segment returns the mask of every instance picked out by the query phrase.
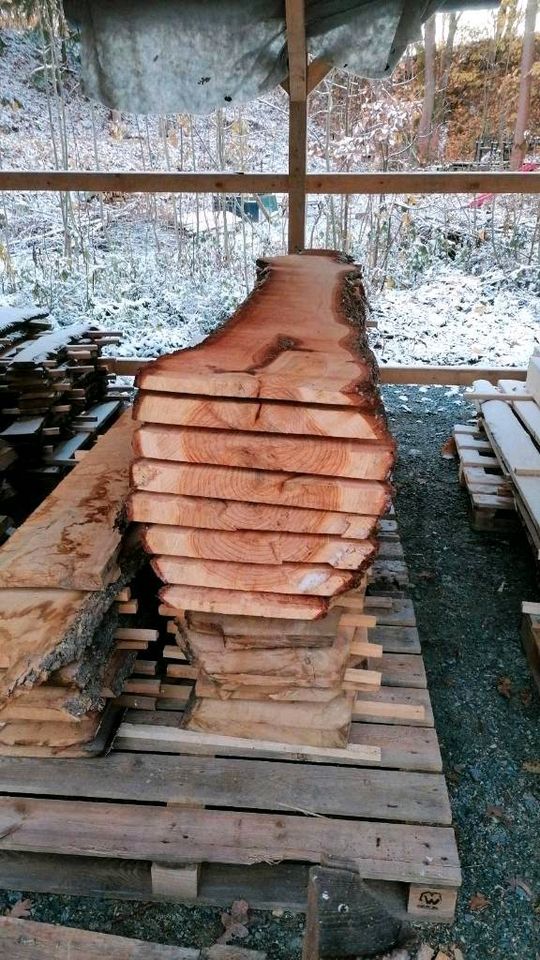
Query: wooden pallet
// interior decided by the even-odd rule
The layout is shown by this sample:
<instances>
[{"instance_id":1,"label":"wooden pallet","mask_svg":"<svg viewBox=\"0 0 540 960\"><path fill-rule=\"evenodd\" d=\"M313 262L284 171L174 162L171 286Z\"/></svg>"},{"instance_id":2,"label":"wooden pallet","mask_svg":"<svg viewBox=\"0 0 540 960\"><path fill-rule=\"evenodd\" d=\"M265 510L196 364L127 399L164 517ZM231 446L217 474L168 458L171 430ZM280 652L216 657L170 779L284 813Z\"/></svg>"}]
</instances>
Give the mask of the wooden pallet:
<instances>
[{"instance_id":1,"label":"wooden pallet","mask_svg":"<svg viewBox=\"0 0 540 960\"><path fill-rule=\"evenodd\" d=\"M237 739L179 729L183 706L182 699L158 699L156 710L128 710L108 756L86 760L0 758L2 836L0 840L0 883L3 887L66 894L221 904L243 897L253 906L305 911L309 866L320 864L353 871L367 882L397 893L402 913L433 921L452 920L461 875L449 804L412 603L402 590L389 587L388 578L372 585L367 609L378 617L369 639L384 645L383 682L378 692L358 693L349 748L330 750ZM399 553L395 533L388 531L391 553ZM403 564L401 558L378 560L384 577L384 564Z\"/></svg>"},{"instance_id":2,"label":"wooden pallet","mask_svg":"<svg viewBox=\"0 0 540 960\"><path fill-rule=\"evenodd\" d=\"M524 651L527 657L533 678L540 693L540 604L524 602L522 605L522 643Z\"/></svg>"},{"instance_id":3,"label":"wooden pallet","mask_svg":"<svg viewBox=\"0 0 540 960\"><path fill-rule=\"evenodd\" d=\"M455 424L454 435L459 461L459 479L469 496L469 511L471 526L478 531L506 533L516 525L516 509L510 482L493 451L492 446L480 423L472 425Z\"/></svg>"}]
</instances>

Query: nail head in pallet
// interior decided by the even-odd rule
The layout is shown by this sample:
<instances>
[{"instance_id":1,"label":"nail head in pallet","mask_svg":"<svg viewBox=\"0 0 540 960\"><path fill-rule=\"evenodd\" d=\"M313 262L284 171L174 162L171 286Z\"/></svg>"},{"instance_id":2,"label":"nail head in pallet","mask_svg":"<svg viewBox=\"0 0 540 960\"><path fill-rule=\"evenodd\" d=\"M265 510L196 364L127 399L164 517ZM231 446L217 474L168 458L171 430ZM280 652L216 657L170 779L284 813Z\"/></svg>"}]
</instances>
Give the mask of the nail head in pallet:
<instances>
[{"instance_id":1,"label":"nail head in pallet","mask_svg":"<svg viewBox=\"0 0 540 960\"><path fill-rule=\"evenodd\" d=\"M0 759L1 815L10 828L0 840L0 885L30 890L160 900L191 899L201 903L226 903L243 896L254 906L305 910L309 865L324 861L347 872L353 887L360 877L371 889L376 881L378 902L392 914L396 885L403 904L409 898L411 914L418 915L419 904L430 902L423 916L436 921L450 918L449 904L460 882L459 861L420 653L397 653L399 670L389 671L379 691L357 694L350 745L342 750L245 740L179 729L182 700L162 701L173 709L154 710L160 697L123 698L152 708L129 710L108 756L94 759ZM368 607L380 617L376 628L386 659L402 642L418 645L412 605L408 597L371 594Z\"/></svg>"}]
</instances>

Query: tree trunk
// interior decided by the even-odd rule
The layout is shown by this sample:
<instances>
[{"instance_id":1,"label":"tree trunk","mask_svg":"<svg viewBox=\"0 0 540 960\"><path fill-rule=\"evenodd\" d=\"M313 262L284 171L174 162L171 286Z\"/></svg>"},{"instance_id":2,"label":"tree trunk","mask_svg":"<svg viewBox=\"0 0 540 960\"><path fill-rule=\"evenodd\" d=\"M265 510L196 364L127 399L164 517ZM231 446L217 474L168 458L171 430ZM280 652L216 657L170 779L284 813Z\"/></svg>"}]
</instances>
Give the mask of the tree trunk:
<instances>
[{"instance_id":1,"label":"tree trunk","mask_svg":"<svg viewBox=\"0 0 540 960\"><path fill-rule=\"evenodd\" d=\"M538 0L527 0L524 28L520 74L520 81L518 105L510 165L512 170L520 169L526 153L525 133L528 127L532 81L532 68L534 63L535 45L535 28Z\"/></svg>"},{"instance_id":2,"label":"tree trunk","mask_svg":"<svg viewBox=\"0 0 540 960\"><path fill-rule=\"evenodd\" d=\"M420 162L424 164L429 162L436 84L435 71L436 40L435 29L436 23L435 14L426 21L424 28L425 57L424 86L424 96L421 116L418 131L418 154Z\"/></svg>"}]
</instances>

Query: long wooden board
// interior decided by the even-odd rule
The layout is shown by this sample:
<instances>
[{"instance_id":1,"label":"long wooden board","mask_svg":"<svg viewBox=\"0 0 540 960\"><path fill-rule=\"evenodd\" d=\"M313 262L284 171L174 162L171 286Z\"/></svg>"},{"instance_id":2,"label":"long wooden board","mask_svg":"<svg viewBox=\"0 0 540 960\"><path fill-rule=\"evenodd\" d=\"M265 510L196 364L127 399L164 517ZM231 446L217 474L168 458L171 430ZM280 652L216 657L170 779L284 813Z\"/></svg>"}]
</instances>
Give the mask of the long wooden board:
<instances>
[{"instance_id":1,"label":"long wooden board","mask_svg":"<svg viewBox=\"0 0 540 960\"><path fill-rule=\"evenodd\" d=\"M201 464L209 464L269 471L282 471L327 476L334 478L348 477L363 480L386 480L391 470L394 458L394 448L391 442L360 441L267 434L258 435L228 431L205 430L146 424L135 433L133 444L136 456L149 459Z\"/></svg>"},{"instance_id":2,"label":"long wooden board","mask_svg":"<svg viewBox=\"0 0 540 960\"><path fill-rule=\"evenodd\" d=\"M460 884L460 874L453 830L449 828L287 815L281 814L261 816L257 814L132 804L114 804L87 801L47 800L5 796L0 799L0 851L46 852L78 856L99 856L127 859L133 857L135 836L137 840L137 859L154 861L166 858L171 863L199 862L241 864L279 860L300 860L315 863L330 859L358 871L365 878L439 883L449 885Z\"/></svg>"},{"instance_id":3,"label":"long wooden board","mask_svg":"<svg viewBox=\"0 0 540 960\"><path fill-rule=\"evenodd\" d=\"M242 401L146 392L141 393L134 406L134 414L137 420L147 423L269 433L306 435L363 440L377 440L388 438L384 416L348 407L314 406L275 402Z\"/></svg>"},{"instance_id":4,"label":"long wooden board","mask_svg":"<svg viewBox=\"0 0 540 960\"><path fill-rule=\"evenodd\" d=\"M137 488L146 491L202 497L212 494L212 499L271 504L359 514L370 516L383 514L390 504L390 487L384 482L343 478L335 479L309 475L228 467L167 462L141 459L134 462L132 469L132 482Z\"/></svg>"},{"instance_id":5,"label":"long wooden board","mask_svg":"<svg viewBox=\"0 0 540 960\"><path fill-rule=\"evenodd\" d=\"M101 759L73 760L67 765L61 760L32 761L0 758L0 778L4 792L85 799L90 793L95 799L163 803L173 802L203 806L254 809L304 808L314 814L372 819L394 820L397 803L403 822L451 824L451 813L444 777L431 774L333 766L321 768L313 764L301 765L269 760L230 758L140 754L113 752L105 761ZM287 760L287 751L284 747L282 759Z\"/></svg>"},{"instance_id":6,"label":"long wooden board","mask_svg":"<svg viewBox=\"0 0 540 960\"><path fill-rule=\"evenodd\" d=\"M275 565L240 563L194 559L182 557L155 556L151 561L153 569L166 584L176 584L230 590L240 590L276 594L296 594L312 596L331 596L354 585L358 578L359 574L335 569L326 565L291 563Z\"/></svg>"},{"instance_id":7,"label":"long wooden board","mask_svg":"<svg viewBox=\"0 0 540 960\"><path fill-rule=\"evenodd\" d=\"M99 590L120 576L117 560L122 540L122 532L118 521L129 489L129 468L131 460L131 443L134 427L130 411L126 411L113 427L104 435L79 463L0 549L0 589L17 588L80 590Z\"/></svg>"},{"instance_id":8,"label":"long wooden board","mask_svg":"<svg viewBox=\"0 0 540 960\"><path fill-rule=\"evenodd\" d=\"M181 612L185 609L227 614L252 615L290 620L316 620L323 616L328 610L328 602L323 596L304 596L224 589L187 585L175 586L171 585L161 588L159 595L164 603Z\"/></svg>"},{"instance_id":9,"label":"long wooden board","mask_svg":"<svg viewBox=\"0 0 540 960\"><path fill-rule=\"evenodd\" d=\"M182 527L192 527L220 531L262 530L309 534L331 535L360 540L368 539L374 532L378 518L374 516L366 516L295 507L249 503L231 500L221 500L142 491L133 491L128 501L128 514L131 520L143 523L164 524Z\"/></svg>"},{"instance_id":10,"label":"long wooden board","mask_svg":"<svg viewBox=\"0 0 540 960\"><path fill-rule=\"evenodd\" d=\"M357 296L346 299L347 282L358 281L358 272L355 266L326 251L313 251L311 255L276 257L269 261L256 289L228 322L201 345L161 359L145 368L138 377L138 386L145 390L221 397L294 400L306 403L359 406L365 409L371 398L373 410L380 408L373 384L374 361L363 335L362 323L365 318L363 291L357 286Z\"/></svg>"},{"instance_id":11,"label":"long wooden board","mask_svg":"<svg viewBox=\"0 0 540 960\"><path fill-rule=\"evenodd\" d=\"M327 564L338 569L358 569L375 555L377 543L373 540L348 540L340 538L311 535L265 532L259 531L252 533L247 531L225 532L159 525L154 525L143 531L142 539L145 547L149 554L207 559L240 563L262 564L303 563L314 563Z\"/></svg>"},{"instance_id":12,"label":"long wooden board","mask_svg":"<svg viewBox=\"0 0 540 960\"><path fill-rule=\"evenodd\" d=\"M204 949L187 948L174 945L166 945L108 934L9 917L0 917L0 939L5 955L17 960L265 960L266 954L258 951L220 944Z\"/></svg>"}]
</instances>

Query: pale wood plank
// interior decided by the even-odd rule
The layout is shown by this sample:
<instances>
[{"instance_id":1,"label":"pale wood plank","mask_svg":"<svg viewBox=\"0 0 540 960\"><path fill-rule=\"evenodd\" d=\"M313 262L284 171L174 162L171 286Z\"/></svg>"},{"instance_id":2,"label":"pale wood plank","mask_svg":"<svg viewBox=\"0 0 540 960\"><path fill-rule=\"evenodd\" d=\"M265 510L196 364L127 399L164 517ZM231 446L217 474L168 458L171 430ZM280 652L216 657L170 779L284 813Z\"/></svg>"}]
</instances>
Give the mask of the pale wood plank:
<instances>
[{"instance_id":1,"label":"pale wood plank","mask_svg":"<svg viewBox=\"0 0 540 960\"><path fill-rule=\"evenodd\" d=\"M386 480L392 467L394 458L394 446L392 442L366 442L353 440L267 434L259 435L229 431L145 424L136 431L133 440L134 455L147 459L233 467L270 471L284 471L297 474L300 468L303 473L333 477L344 477L362 480Z\"/></svg>"},{"instance_id":2,"label":"pale wood plank","mask_svg":"<svg viewBox=\"0 0 540 960\"><path fill-rule=\"evenodd\" d=\"M285 506L252 503L230 500L220 500L163 493L153 493L140 490L132 493L128 502L129 518L137 522L196 527L214 530L276 530L293 533L332 535L360 540L369 538L375 530L377 517Z\"/></svg>"},{"instance_id":3,"label":"pale wood plank","mask_svg":"<svg viewBox=\"0 0 540 960\"><path fill-rule=\"evenodd\" d=\"M202 497L213 494L212 499L272 504L348 513L355 512L362 515L373 516L384 512L390 502L390 493L388 485L382 482L342 478L338 479L281 472L147 460L136 460L132 468L132 481L139 490Z\"/></svg>"},{"instance_id":4,"label":"pale wood plank","mask_svg":"<svg viewBox=\"0 0 540 960\"><path fill-rule=\"evenodd\" d=\"M312 563L328 564L334 568L357 570L375 556L376 544L374 540L363 540L359 541L313 535L258 531L251 533L247 531L224 532L166 525L152 525L143 532L142 541L148 553L155 555L174 556L253 564Z\"/></svg>"}]
</instances>

